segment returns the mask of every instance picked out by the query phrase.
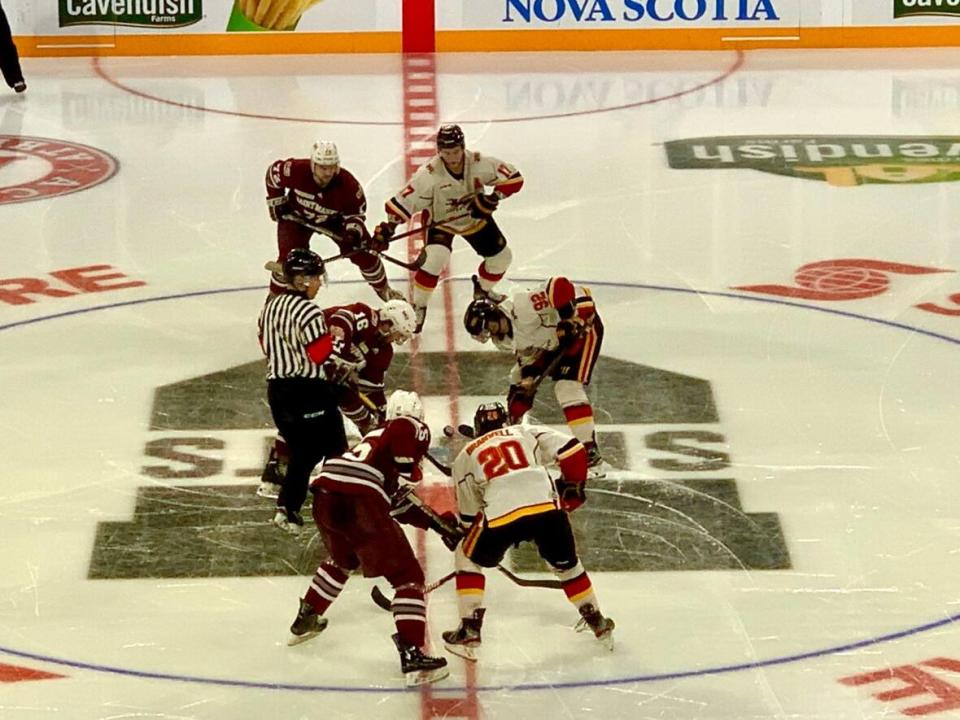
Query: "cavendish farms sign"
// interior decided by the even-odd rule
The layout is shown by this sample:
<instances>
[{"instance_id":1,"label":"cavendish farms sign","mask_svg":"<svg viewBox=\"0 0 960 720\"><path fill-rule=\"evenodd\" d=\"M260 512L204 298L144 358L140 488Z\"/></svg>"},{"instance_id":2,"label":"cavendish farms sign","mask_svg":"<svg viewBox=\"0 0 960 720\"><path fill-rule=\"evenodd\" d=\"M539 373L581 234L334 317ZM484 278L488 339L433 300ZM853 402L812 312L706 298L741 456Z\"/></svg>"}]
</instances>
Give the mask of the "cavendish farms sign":
<instances>
[{"instance_id":1,"label":"cavendish farms sign","mask_svg":"<svg viewBox=\"0 0 960 720\"><path fill-rule=\"evenodd\" d=\"M909 184L960 181L960 137L884 136L728 136L724 137L705 137L667 141L665 145L669 167L676 169L747 169L810 180L823 181L837 187L850 187L868 184Z\"/></svg>"},{"instance_id":2,"label":"cavendish farms sign","mask_svg":"<svg viewBox=\"0 0 960 720\"><path fill-rule=\"evenodd\" d=\"M166 27L175 28L193 24L199 21L202 15L202 0L59 0L59 23L61 27L77 25L113 25L143 27Z\"/></svg>"}]
</instances>

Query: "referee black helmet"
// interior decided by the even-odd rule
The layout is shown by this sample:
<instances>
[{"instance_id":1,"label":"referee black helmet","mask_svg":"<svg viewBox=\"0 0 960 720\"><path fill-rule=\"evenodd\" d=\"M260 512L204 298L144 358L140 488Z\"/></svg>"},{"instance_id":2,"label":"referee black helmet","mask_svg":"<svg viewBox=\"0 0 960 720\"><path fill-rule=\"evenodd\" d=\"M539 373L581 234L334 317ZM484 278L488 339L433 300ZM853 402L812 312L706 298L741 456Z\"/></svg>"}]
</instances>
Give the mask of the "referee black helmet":
<instances>
[{"instance_id":1,"label":"referee black helmet","mask_svg":"<svg viewBox=\"0 0 960 720\"><path fill-rule=\"evenodd\" d=\"M283 263L283 271L285 276L290 279L300 275L313 276L322 276L324 273L324 263L321 257L311 250L304 248L293 248L287 255Z\"/></svg>"}]
</instances>

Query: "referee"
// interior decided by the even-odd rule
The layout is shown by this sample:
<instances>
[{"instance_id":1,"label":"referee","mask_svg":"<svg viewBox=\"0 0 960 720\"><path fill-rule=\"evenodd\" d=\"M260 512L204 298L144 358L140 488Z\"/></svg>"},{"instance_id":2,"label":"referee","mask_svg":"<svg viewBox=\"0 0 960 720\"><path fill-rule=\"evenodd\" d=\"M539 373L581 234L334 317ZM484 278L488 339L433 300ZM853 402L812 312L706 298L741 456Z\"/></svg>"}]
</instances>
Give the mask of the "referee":
<instances>
[{"instance_id":1,"label":"referee","mask_svg":"<svg viewBox=\"0 0 960 720\"><path fill-rule=\"evenodd\" d=\"M342 454L347 448L343 419L338 408L336 386L328 380L323 364L331 356L333 339L327 328L322 310L312 302L323 282L325 274L322 258L308 249L296 248L289 252L283 264L283 271L290 286L281 293L268 297L258 321L260 345L268 360L267 381L268 401L276 427L287 443L289 451L288 470L277 500L277 509L273 521L279 528L296 533L303 524L300 511L306 497L310 473L323 458Z\"/></svg>"}]
</instances>

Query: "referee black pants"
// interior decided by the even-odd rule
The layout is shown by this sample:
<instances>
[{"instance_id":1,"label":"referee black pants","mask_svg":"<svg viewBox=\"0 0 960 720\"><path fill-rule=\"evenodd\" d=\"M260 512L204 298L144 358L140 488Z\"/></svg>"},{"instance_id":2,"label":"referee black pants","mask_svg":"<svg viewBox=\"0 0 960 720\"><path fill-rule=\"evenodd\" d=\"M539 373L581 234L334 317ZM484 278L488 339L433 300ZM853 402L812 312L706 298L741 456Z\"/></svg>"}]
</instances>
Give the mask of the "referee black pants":
<instances>
[{"instance_id":1,"label":"referee black pants","mask_svg":"<svg viewBox=\"0 0 960 720\"><path fill-rule=\"evenodd\" d=\"M323 380L306 378L268 379L268 401L276 427L286 441L289 452L288 470L276 505L290 511L299 512L306 498L310 473L324 457L337 456L346 451L347 444L343 420L337 404L337 394L335 386Z\"/></svg>"},{"instance_id":2,"label":"referee black pants","mask_svg":"<svg viewBox=\"0 0 960 720\"><path fill-rule=\"evenodd\" d=\"M12 88L15 84L24 80L16 47L13 42L11 28L1 5L0 7L0 69L7 85Z\"/></svg>"}]
</instances>

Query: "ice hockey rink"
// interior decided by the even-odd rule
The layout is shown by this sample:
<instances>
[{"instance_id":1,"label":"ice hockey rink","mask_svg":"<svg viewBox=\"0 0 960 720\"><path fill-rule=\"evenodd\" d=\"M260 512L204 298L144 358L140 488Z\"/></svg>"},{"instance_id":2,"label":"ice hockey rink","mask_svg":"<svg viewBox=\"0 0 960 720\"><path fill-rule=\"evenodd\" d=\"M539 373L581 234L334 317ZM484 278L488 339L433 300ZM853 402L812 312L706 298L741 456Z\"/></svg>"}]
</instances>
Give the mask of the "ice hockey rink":
<instances>
[{"instance_id":1,"label":"ice hockey rink","mask_svg":"<svg viewBox=\"0 0 960 720\"><path fill-rule=\"evenodd\" d=\"M0 93L0 434L0 683L1 719L581 718L872 720L895 717L960 717L960 364L960 78L956 49L896 51L792 51L566 54L310 57L27 59L27 94ZM573 627L577 615L560 591L521 587L489 572L482 658L474 667L450 656L451 677L423 690L404 689L389 616L370 602L371 580L356 576L330 611L328 631L308 643L287 648L287 631L320 553L312 532L293 539L270 525L270 503L253 495L271 434L255 328L276 243L264 201L263 175L271 160L305 155L318 137L337 141L343 162L366 187L371 226L423 151L418 143L440 121L461 123L469 146L516 164L527 180L521 192L503 202L496 216L514 251L507 289L561 273L592 289L606 326L602 361L590 386L604 450L614 467L572 519L603 610L617 622L613 653ZM433 298L422 339L396 361L390 382L424 394L437 455L451 459L440 429L471 418L476 402L505 394L508 359L470 340L460 325L478 258L458 239L449 273ZM320 303L376 302L351 265L336 262ZM432 648L457 621L454 589L450 583L428 595ZM453 558L436 538L410 531L430 581L451 571ZM523 547L507 561L524 578L549 577ZM546 423L561 423L547 383L533 414ZM423 493L437 505L450 501L444 478L433 472ZM388 265L392 280L406 288L406 270ZM313 248L332 256L333 243L317 238ZM393 247L406 259L417 247Z\"/></svg>"}]
</instances>

